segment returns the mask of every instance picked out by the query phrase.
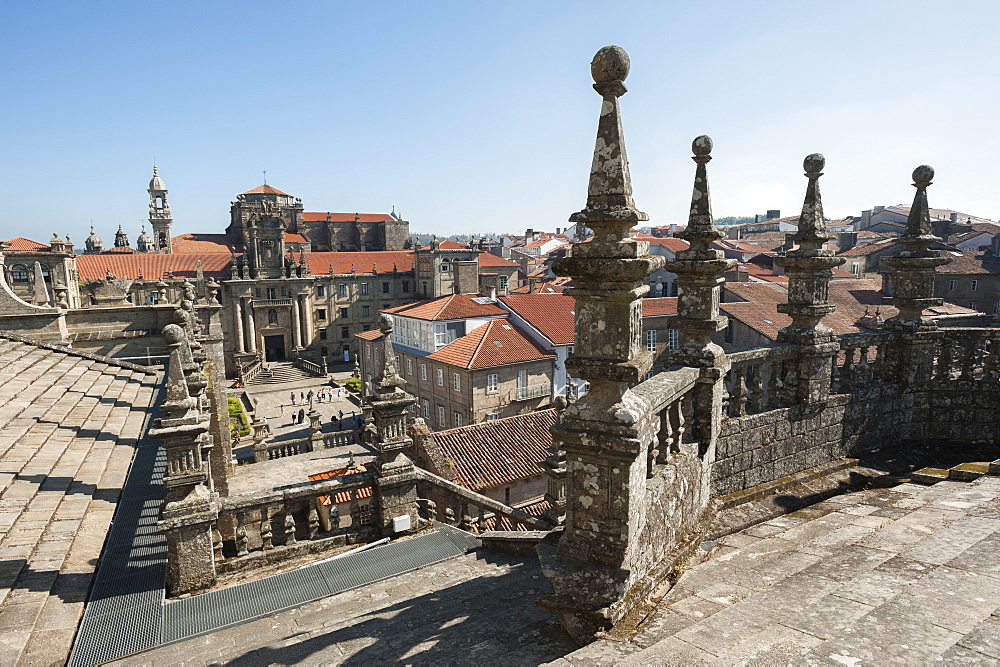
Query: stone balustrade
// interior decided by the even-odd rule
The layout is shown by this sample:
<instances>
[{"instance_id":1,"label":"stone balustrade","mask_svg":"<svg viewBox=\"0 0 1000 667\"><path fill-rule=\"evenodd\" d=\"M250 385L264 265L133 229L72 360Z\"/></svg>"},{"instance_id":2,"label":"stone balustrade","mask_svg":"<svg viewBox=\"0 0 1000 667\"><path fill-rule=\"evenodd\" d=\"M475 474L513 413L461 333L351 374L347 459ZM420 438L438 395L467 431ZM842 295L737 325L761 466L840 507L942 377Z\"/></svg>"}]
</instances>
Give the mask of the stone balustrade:
<instances>
[{"instance_id":1,"label":"stone balustrade","mask_svg":"<svg viewBox=\"0 0 1000 667\"><path fill-rule=\"evenodd\" d=\"M924 335L936 339L936 350L933 375L934 380L996 380L1000 371L1000 330L981 328L946 328Z\"/></svg>"},{"instance_id":2,"label":"stone balustrade","mask_svg":"<svg viewBox=\"0 0 1000 667\"><path fill-rule=\"evenodd\" d=\"M258 376L264 367L263 360L259 354L245 364L237 363L237 374L240 381L244 386Z\"/></svg>"},{"instance_id":3,"label":"stone balustrade","mask_svg":"<svg viewBox=\"0 0 1000 667\"><path fill-rule=\"evenodd\" d=\"M307 359L305 359L301 354L296 356L293 362L296 366L304 370L317 376L322 376L326 375L326 369L324 368L324 364L317 363Z\"/></svg>"},{"instance_id":4,"label":"stone balustrade","mask_svg":"<svg viewBox=\"0 0 1000 667\"><path fill-rule=\"evenodd\" d=\"M424 519L440 521L475 533L479 533L489 529L504 530L501 526L505 519L511 530L550 530L553 526L543 518L529 515L520 510L461 486L420 468L415 468L415 475L418 481L418 492L421 498L421 512ZM439 501L429 500L436 497Z\"/></svg>"},{"instance_id":5,"label":"stone balustrade","mask_svg":"<svg viewBox=\"0 0 1000 667\"><path fill-rule=\"evenodd\" d=\"M891 366L888 358L892 336L890 332L874 332L868 333L849 334L837 337L841 352L833 357L833 367L831 375L831 393L847 393L876 384L881 384L891 380Z\"/></svg>"},{"instance_id":6,"label":"stone balustrade","mask_svg":"<svg viewBox=\"0 0 1000 667\"><path fill-rule=\"evenodd\" d=\"M791 362L796 358L796 346L783 343L729 352L727 356L731 367L724 380L723 417L738 417L762 412L787 405L794 399L794 369Z\"/></svg>"}]
</instances>

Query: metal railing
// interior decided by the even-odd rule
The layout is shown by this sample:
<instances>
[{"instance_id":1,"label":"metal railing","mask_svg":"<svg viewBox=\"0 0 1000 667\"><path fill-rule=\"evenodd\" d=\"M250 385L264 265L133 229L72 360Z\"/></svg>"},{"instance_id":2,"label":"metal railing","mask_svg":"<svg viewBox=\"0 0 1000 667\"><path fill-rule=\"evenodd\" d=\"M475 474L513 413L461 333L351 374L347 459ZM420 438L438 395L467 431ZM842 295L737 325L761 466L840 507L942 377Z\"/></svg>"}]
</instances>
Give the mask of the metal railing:
<instances>
[{"instance_id":1,"label":"metal railing","mask_svg":"<svg viewBox=\"0 0 1000 667\"><path fill-rule=\"evenodd\" d=\"M547 383L541 384L531 385L524 387L516 387L515 400L527 400L547 396L551 394L551 385Z\"/></svg>"}]
</instances>

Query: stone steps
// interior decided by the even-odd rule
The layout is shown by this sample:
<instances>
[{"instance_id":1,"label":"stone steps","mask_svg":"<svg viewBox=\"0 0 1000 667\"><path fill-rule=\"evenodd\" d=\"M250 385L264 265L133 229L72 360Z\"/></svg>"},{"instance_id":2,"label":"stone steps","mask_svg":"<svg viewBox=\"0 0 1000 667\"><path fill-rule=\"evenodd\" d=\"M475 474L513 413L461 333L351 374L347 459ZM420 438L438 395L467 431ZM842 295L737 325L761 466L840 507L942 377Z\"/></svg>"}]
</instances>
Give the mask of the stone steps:
<instances>
[{"instance_id":1,"label":"stone steps","mask_svg":"<svg viewBox=\"0 0 1000 667\"><path fill-rule=\"evenodd\" d=\"M254 379L247 383L250 386L256 386L285 383L290 382L296 382L308 379L314 379L316 376L311 373L291 364L283 364L271 363L269 372L261 371Z\"/></svg>"},{"instance_id":2,"label":"stone steps","mask_svg":"<svg viewBox=\"0 0 1000 667\"><path fill-rule=\"evenodd\" d=\"M1000 475L1000 459L990 462L969 462L958 464L949 468L926 467L916 471L911 475L912 481L930 485L945 480L970 482L987 475Z\"/></svg>"}]
</instances>

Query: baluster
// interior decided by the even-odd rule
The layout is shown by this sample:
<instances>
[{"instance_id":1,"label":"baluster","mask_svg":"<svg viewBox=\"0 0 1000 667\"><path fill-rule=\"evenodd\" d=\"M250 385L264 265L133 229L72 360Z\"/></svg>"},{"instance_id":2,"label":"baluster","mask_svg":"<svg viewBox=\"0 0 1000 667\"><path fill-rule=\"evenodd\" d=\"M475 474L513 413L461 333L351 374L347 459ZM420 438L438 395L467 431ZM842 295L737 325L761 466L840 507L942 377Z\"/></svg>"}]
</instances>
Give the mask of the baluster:
<instances>
[{"instance_id":1,"label":"baluster","mask_svg":"<svg viewBox=\"0 0 1000 667\"><path fill-rule=\"evenodd\" d=\"M983 378L987 380L995 379L1000 371L1000 339L994 338L986 341L987 349Z\"/></svg>"},{"instance_id":2,"label":"baluster","mask_svg":"<svg viewBox=\"0 0 1000 667\"><path fill-rule=\"evenodd\" d=\"M731 400L732 416L737 417L746 415L747 396L746 373L745 367L741 367L734 370L733 395Z\"/></svg>"},{"instance_id":3,"label":"baluster","mask_svg":"<svg viewBox=\"0 0 1000 667\"><path fill-rule=\"evenodd\" d=\"M273 548L271 520L269 507L264 507L261 511L260 534L263 550L269 550Z\"/></svg>"},{"instance_id":4,"label":"baluster","mask_svg":"<svg viewBox=\"0 0 1000 667\"><path fill-rule=\"evenodd\" d=\"M941 346L941 352L938 359L938 366L936 375L936 379L942 380L946 380L950 379L952 362L952 347L951 342L947 340L943 340Z\"/></svg>"},{"instance_id":5,"label":"baluster","mask_svg":"<svg viewBox=\"0 0 1000 667\"><path fill-rule=\"evenodd\" d=\"M472 518L469 512L469 503L463 500L460 505L461 521L459 528L463 530L471 532L472 522Z\"/></svg>"},{"instance_id":6,"label":"baluster","mask_svg":"<svg viewBox=\"0 0 1000 667\"><path fill-rule=\"evenodd\" d=\"M310 540L316 539L317 534L319 531L319 518L317 509L315 499L310 499L308 502L308 535Z\"/></svg>"},{"instance_id":7,"label":"baluster","mask_svg":"<svg viewBox=\"0 0 1000 667\"><path fill-rule=\"evenodd\" d=\"M971 338L967 338L964 343L964 356L959 380L969 380L973 379L974 368L977 350L977 342Z\"/></svg>"},{"instance_id":8,"label":"baluster","mask_svg":"<svg viewBox=\"0 0 1000 667\"><path fill-rule=\"evenodd\" d=\"M450 507L446 507L444 513L445 523L449 525L454 526L457 524L454 509Z\"/></svg>"},{"instance_id":9,"label":"baluster","mask_svg":"<svg viewBox=\"0 0 1000 667\"><path fill-rule=\"evenodd\" d=\"M845 358L840 374L840 389L841 393L849 393L853 391L855 384L855 375L854 364L855 348L848 348L844 350Z\"/></svg>"},{"instance_id":10,"label":"baluster","mask_svg":"<svg viewBox=\"0 0 1000 667\"><path fill-rule=\"evenodd\" d=\"M331 504L329 513L330 527L331 533L335 534L339 533L341 528L340 523L340 507L336 500L335 494L331 496Z\"/></svg>"},{"instance_id":11,"label":"baluster","mask_svg":"<svg viewBox=\"0 0 1000 667\"><path fill-rule=\"evenodd\" d=\"M769 372L769 376L767 384L767 392L766 407L773 409L779 407L781 403L781 396L784 386L780 376L780 372L781 362L776 362L772 361L768 366Z\"/></svg>"},{"instance_id":12,"label":"baluster","mask_svg":"<svg viewBox=\"0 0 1000 667\"><path fill-rule=\"evenodd\" d=\"M356 489L351 491L350 515L351 519L351 529L355 530L359 530L361 526L361 515L360 504L358 496L358 490Z\"/></svg>"},{"instance_id":13,"label":"baluster","mask_svg":"<svg viewBox=\"0 0 1000 667\"><path fill-rule=\"evenodd\" d=\"M293 512L286 505L284 524L285 542L286 546L297 544L296 531L296 524Z\"/></svg>"},{"instance_id":14,"label":"baluster","mask_svg":"<svg viewBox=\"0 0 1000 667\"><path fill-rule=\"evenodd\" d=\"M762 370L762 366L755 365L750 368L752 375L747 406L751 414L762 412L764 408L763 403L764 398L763 393Z\"/></svg>"},{"instance_id":15,"label":"baluster","mask_svg":"<svg viewBox=\"0 0 1000 667\"><path fill-rule=\"evenodd\" d=\"M730 409L730 393L727 380L731 377L731 372L730 375L723 379L722 386L722 412L723 418L731 416Z\"/></svg>"},{"instance_id":16,"label":"baluster","mask_svg":"<svg viewBox=\"0 0 1000 667\"><path fill-rule=\"evenodd\" d=\"M249 552L248 547L249 543L245 521L245 513L241 512L237 514L236 544L237 546L237 556L246 556Z\"/></svg>"},{"instance_id":17,"label":"baluster","mask_svg":"<svg viewBox=\"0 0 1000 667\"><path fill-rule=\"evenodd\" d=\"M831 370L830 393L833 394L840 393L840 368L838 364L838 359L839 353L831 357Z\"/></svg>"},{"instance_id":18,"label":"baluster","mask_svg":"<svg viewBox=\"0 0 1000 667\"><path fill-rule=\"evenodd\" d=\"M478 508L479 512L478 516L476 520L477 530L480 533L486 531L486 511L484 507L480 506Z\"/></svg>"},{"instance_id":19,"label":"baluster","mask_svg":"<svg viewBox=\"0 0 1000 667\"><path fill-rule=\"evenodd\" d=\"M868 386L871 382L871 366L868 359L869 350L869 346L865 345L860 348L860 364L856 366L857 378L856 384L861 387Z\"/></svg>"},{"instance_id":20,"label":"baluster","mask_svg":"<svg viewBox=\"0 0 1000 667\"><path fill-rule=\"evenodd\" d=\"M684 410L684 403L686 396L675 401L671 406L674 437L670 447L670 451L675 454L680 453L684 435L686 428L686 416Z\"/></svg>"},{"instance_id":21,"label":"baluster","mask_svg":"<svg viewBox=\"0 0 1000 667\"><path fill-rule=\"evenodd\" d=\"M224 558L223 553L223 542L221 532L219 531L217 522L212 524L212 537L214 560L217 563L221 562Z\"/></svg>"},{"instance_id":22,"label":"baluster","mask_svg":"<svg viewBox=\"0 0 1000 667\"><path fill-rule=\"evenodd\" d=\"M655 463L665 464L669 459L672 448L674 435L672 420L672 412L676 402L668 405L660 414L660 428L658 432L656 441L657 443Z\"/></svg>"}]
</instances>

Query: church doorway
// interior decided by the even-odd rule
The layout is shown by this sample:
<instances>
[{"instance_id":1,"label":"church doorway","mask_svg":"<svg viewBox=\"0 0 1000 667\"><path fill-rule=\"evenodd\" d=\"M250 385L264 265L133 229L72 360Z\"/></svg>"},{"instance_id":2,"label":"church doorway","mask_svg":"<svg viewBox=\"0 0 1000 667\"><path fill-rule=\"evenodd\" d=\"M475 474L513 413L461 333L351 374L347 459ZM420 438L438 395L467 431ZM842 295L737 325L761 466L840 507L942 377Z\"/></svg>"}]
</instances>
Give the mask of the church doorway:
<instances>
[{"instance_id":1,"label":"church doorway","mask_svg":"<svg viewBox=\"0 0 1000 667\"><path fill-rule=\"evenodd\" d=\"M265 361L271 362L274 361L281 361L285 360L285 356L284 335L264 335L264 342Z\"/></svg>"}]
</instances>

